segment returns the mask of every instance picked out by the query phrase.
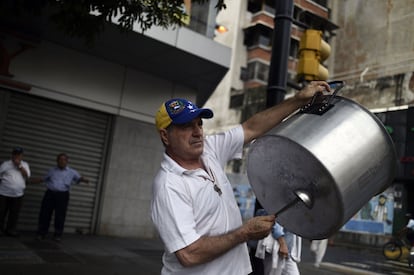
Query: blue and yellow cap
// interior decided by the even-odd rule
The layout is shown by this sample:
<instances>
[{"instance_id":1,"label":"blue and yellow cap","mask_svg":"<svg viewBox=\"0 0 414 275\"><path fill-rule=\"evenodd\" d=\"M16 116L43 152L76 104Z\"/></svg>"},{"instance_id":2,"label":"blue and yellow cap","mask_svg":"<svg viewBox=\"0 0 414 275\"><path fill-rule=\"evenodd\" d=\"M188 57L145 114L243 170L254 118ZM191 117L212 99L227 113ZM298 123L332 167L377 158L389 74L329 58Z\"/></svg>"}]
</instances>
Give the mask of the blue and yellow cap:
<instances>
[{"instance_id":1,"label":"blue and yellow cap","mask_svg":"<svg viewBox=\"0 0 414 275\"><path fill-rule=\"evenodd\" d=\"M175 98L169 100L162 104L156 114L155 119L155 123L158 130L167 128L171 124L184 124L190 122L194 119L198 117L205 118L212 118L213 114L212 110L205 108L199 108L193 103L185 99L179 98Z\"/></svg>"}]
</instances>

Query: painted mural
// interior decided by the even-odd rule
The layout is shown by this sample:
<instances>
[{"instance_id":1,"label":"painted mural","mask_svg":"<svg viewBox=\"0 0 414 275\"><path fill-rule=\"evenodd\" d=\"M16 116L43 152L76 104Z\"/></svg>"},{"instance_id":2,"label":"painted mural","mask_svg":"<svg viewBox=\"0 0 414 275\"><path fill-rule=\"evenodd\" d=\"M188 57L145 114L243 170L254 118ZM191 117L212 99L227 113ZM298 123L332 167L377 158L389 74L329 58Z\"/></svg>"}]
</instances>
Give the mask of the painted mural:
<instances>
[{"instance_id":1,"label":"painted mural","mask_svg":"<svg viewBox=\"0 0 414 275\"><path fill-rule=\"evenodd\" d=\"M380 234L392 234L393 219L394 207L394 191L390 188L384 192L374 197L363 206L342 228L341 231L347 231L359 233Z\"/></svg>"}]
</instances>

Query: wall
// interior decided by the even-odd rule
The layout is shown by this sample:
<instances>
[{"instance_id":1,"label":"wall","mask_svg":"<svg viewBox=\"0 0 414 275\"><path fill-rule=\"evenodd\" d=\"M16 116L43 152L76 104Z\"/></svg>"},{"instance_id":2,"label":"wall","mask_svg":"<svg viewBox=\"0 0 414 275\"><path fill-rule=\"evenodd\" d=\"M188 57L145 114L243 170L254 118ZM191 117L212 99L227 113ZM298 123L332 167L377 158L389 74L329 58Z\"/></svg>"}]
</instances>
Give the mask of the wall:
<instances>
[{"instance_id":1,"label":"wall","mask_svg":"<svg viewBox=\"0 0 414 275\"><path fill-rule=\"evenodd\" d=\"M243 28L247 25L246 14L247 6L247 1L237 0L233 1L228 1L226 10L221 10L217 17L217 24L225 26L228 30L226 33L216 34L215 41L227 46L232 49L230 66L229 70L204 106L212 109L214 113L214 118L209 120L205 120L204 124L206 133L218 132L229 128L239 123L241 114L239 110L230 109L230 97L232 89L239 90L243 89L243 82L240 80L241 68L247 66L246 51L243 41Z\"/></svg>"},{"instance_id":2,"label":"wall","mask_svg":"<svg viewBox=\"0 0 414 275\"><path fill-rule=\"evenodd\" d=\"M344 90L343 95L353 97L368 108L376 108L407 104L412 104L414 97L414 90L408 83L413 80L411 74L414 70L414 34L411 29L414 24L414 2L410 0L386 1L369 0L365 1L353 0L336 0L332 2L333 21L339 25L333 45L333 52L330 63L330 71L333 72L332 79L345 80L348 84L348 90Z\"/></svg>"},{"instance_id":3,"label":"wall","mask_svg":"<svg viewBox=\"0 0 414 275\"><path fill-rule=\"evenodd\" d=\"M152 123L154 112L158 109L159 104L178 90L185 94L192 94L190 89L175 85L171 82L121 65L48 42L43 42L35 48L30 49L19 55L13 60L10 69L15 76L13 80L24 82L32 87L29 93L46 97L114 114L141 120Z\"/></svg>"},{"instance_id":4,"label":"wall","mask_svg":"<svg viewBox=\"0 0 414 275\"><path fill-rule=\"evenodd\" d=\"M150 219L150 205L152 180L159 166L163 150L162 145L154 126L154 114L164 100L177 96L188 98L195 101L197 91L175 84L165 79L90 55L52 43L43 41L34 48L29 49L15 57L9 69L14 74L12 81L22 82L32 88L24 92L109 113L115 116L112 132L112 140L107 150L107 160L102 191L98 198L99 202L99 208L97 220L97 233L104 235L151 238L156 236L156 232ZM16 41L9 41L12 45Z\"/></svg>"},{"instance_id":5,"label":"wall","mask_svg":"<svg viewBox=\"0 0 414 275\"><path fill-rule=\"evenodd\" d=\"M102 235L109 235L133 237L137 235L138 231L141 237L151 238L156 236L150 216L150 203L152 191L152 181L159 167L161 160L163 149L154 125L118 116L114 125L111 151L109 155L105 186L101 201L102 208L99 220L98 233Z\"/></svg>"}]
</instances>

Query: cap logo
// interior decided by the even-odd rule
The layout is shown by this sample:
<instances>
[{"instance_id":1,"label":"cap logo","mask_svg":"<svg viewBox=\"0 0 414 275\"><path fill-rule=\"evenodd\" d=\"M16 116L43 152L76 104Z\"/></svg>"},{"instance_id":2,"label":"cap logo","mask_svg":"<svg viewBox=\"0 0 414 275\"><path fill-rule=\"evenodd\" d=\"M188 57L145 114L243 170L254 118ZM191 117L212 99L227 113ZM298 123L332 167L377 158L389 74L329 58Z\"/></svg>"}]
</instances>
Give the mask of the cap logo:
<instances>
[{"instance_id":1,"label":"cap logo","mask_svg":"<svg viewBox=\"0 0 414 275\"><path fill-rule=\"evenodd\" d=\"M181 112L185 109L183 102L177 100L173 100L175 101L170 102L167 107L168 107L168 112L175 115Z\"/></svg>"},{"instance_id":2,"label":"cap logo","mask_svg":"<svg viewBox=\"0 0 414 275\"><path fill-rule=\"evenodd\" d=\"M195 112L196 110L194 106L190 101L187 106L187 109L191 110L189 111L191 112Z\"/></svg>"}]
</instances>

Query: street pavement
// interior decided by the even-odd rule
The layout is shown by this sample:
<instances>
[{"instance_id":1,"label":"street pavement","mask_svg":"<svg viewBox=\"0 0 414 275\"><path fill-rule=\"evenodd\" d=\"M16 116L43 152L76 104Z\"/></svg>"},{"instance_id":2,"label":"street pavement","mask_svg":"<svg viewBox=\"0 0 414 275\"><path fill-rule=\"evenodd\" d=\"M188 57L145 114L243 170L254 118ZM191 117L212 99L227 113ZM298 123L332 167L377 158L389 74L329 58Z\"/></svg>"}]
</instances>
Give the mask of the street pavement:
<instances>
[{"instance_id":1,"label":"street pavement","mask_svg":"<svg viewBox=\"0 0 414 275\"><path fill-rule=\"evenodd\" d=\"M36 239L34 233L24 233L18 238L0 236L0 275L81 275L85 274L114 275L140 274L145 275L160 274L163 245L159 240L153 240L73 234L65 234L63 240L58 243L50 239L40 241ZM414 270L410 270L406 262L388 261L383 258L381 250L353 245L336 243L329 246L323 262L318 269L313 266L313 256L309 250L309 241L303 240L302 260L299 266L302 275L319 274L323 275L344 274L393 274L397 275L414 274Z\"/></svg>"}]
</instances>

